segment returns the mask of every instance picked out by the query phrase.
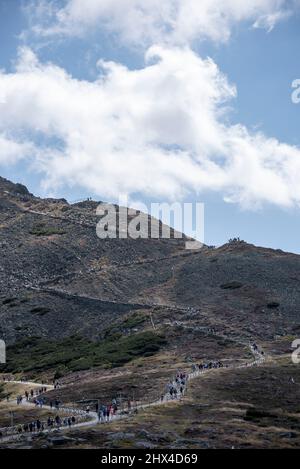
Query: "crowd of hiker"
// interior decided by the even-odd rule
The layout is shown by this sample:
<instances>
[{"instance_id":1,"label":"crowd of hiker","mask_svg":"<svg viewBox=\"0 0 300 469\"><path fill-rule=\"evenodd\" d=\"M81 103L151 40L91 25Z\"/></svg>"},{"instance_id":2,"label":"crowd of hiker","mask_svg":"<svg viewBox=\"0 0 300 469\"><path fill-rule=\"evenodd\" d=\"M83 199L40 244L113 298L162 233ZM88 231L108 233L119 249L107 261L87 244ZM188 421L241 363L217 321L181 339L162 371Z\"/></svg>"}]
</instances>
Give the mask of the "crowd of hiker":
<instances>
[{"instance_id":1,"label":"crowd of hiker","mask_svg":"<svg viewBox=\"0 0 300 469\"><path fill-rule=\"evenodd\" d=\"M252 350L256 353L262 355L264 355L264 352L261 350L259 348L255 342L253 342L251 346Z\"/></svg>"},{"instance_id":2,"label":"crowd of hiker","mask_svg":"<svg viewBox=\"0 0 300 469\"><path fill-rule=\"evenodd\" d=\"M116 415L119 409L118 410L117 400L113 399L111 403L108 405L101 404L101 406L98 402L96 405L96 412L98 416L98 419L99 423L107 423L111 421ZM131 403L130 406L131 408Z\"/></svg>"},{"instance_id":3,"label":"crowd of hiker","mask_svg":"<svg viewBox=\"0 0 300 469\"><path fill-rule=\"evenodd\" d=\"M177 399L184 395L188 379L188 375L187 373L178 371L173 381L171 381L167 384L166 389L167 393L166 394L161 396L161 399L162 403L165 399Z\"/></svg>"},{"instance_id":4,"label":"crowd of hiker","mask_svg":"<svg viewBox=\"0 0 300 469\"><path fill-rule=\"evenodd\" d=\"M24 397L22 395L18 395L16 399L17 405L18 405L22 404L23 400L25 397L26 402L30 402L33 403L37 407L43 408L44 405L49 405L50 409L55 409L59 411L61 403L58 399L56 399L48 401L48 399L40 395L48 390L45 387L35 390L37 391L32 390L28 391L26 389L24 396Z\"/></svg>"},{"instance_id":5,"label":"crowd of hiker","mask_svg":"<svg viewBox=\"0 0 300 469\"><path fill-rule=\"evenodd\" d=\"M215 362L209 361L211 362L197 364L193 364L192 369L193 372L206 370L210 369L214 369L223 368L224 366L224 364L220 361L213 361Z\"/></svg>"},{"instance_id":6,"label":"crowd of hiker","mask_svg":"<svg viewBox=\"0 0 300 469\"><path fill-rule=\"evenodd\" d=\"M47 421L44 422L38 419L15 427L18 434L26 433L36 433L58 429L65 427L70 428L77 423L75 416L62 417L57 413L54 418L48 417ZM22 404L23 400L36 406L41 408L45 405L53 411L59 412L61 410L61 402L57 399L49 400L43 395L47 390L47 386L42 386L36 389L26 390L24 396L18 395L16 399L18 405ZM133 409L133 403L129 398L127 402L127 411L125 403L120 410L118 400L114 398L109 404L100 404L100 400L96 402L94 414L96 413L99 423L108 423L114 419L118 413L129 413L133 410L137 410L139 406ZM190 374L178 370L175 376L166 386L166 391L161 397L161 402L172 400L180 399L185 393ZM192 373L206 370L220 368L224 366L221 361L211 361L206 363L192 364ZM81 417L85 414L87 418L91 411L89 404L84 411L80 411ZM59 386L59 383L55 382L54 386L56 390ZM253 350L258 350L253 343Z\"/></svg>"},{"instance_id":7,"label":"crowd of hiker","mask_svg":"<svg viewBox=\"0 0 300 469\"><path fill-rule=\"evenodd\" d=\"M62 427L67 427L71 428L72 426L76 424L76 417L72 416L61 418L58 414L54 418L48 417L47 421L42 421L38 419L22 425L17 425L17 431L19 434L24 433L38 433L42 432L46 430L60 429Z\"/></svg>"}]
</instances>

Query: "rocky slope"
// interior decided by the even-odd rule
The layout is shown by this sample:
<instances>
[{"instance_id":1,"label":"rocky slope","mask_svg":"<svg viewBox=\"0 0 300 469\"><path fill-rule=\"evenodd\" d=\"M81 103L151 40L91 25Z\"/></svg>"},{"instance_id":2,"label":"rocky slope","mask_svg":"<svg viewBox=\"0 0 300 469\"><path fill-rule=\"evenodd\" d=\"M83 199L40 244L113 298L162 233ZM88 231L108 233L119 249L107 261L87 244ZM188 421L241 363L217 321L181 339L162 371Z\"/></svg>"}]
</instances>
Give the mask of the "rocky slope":
<instances>
[{"instance_id":1,"label":"rocky slope","mask_svg":"<svg viewBox=\"0 0 300 469\"><path fill-rule=\"evenodd\" d=\"M28 336L43 340L64 340L76 334L98 342L109 336L111 330L120 335L128 335L154 329L168 335L168 324L182 323L200 332L212 328L215 333L252 340L272 340L277 337L300 332L300 288L300 256L257 247L241 242L230 243L217 249L204 248L197 251L185 250L185 239L99 239L96 235L96 225L100 218L96 216L97 202L88 201L72 205L63 199L41 199L34 196L23 186L0 178L0 238L1 252L0 275L0 336L10 344L18 343ZM131 327L126 327L126 321L131 321Z\"/></svg>"},{"instance_id":2,"label":"rocky slope","mask_svg":"<svg viewBox=\"0 0 300 469\"><path fill-rule=\"evenodd\" d=\"M66 405L77 406L94 405L95 400L108 404L114 396L120 406L129 400L144 403L156 401L165 391L167 382L180 370L191 371L192 364L221 360L225 367L193 380L184 399L140 413L128 419L102 428L97 427L82 432L74 429L62 447L112 448L193 448L300 447L299 398L300 368L291 361L291 342L300 334L300 256L253 246L243 242L232 242L216 249L204 248L197 251L186 251L184 239L112 239L100 240L96 235L96 209L98 203L90 201L69 205L66 200L40 199L29 193L25 187L0 178L0 337L8 343L7 364L0 366L0 373L50 382L57 377L63 386L47 394L47 398L58 398ZM239 365L251 362L253 358L249 345L255 341L267 357L262 366L239 369ZM28 447L44 447L48 445L47 437L42 435L33 440L24 438ZM24 441L8 443L8 447L22 447Z\"/></svg>"}]
</instances>

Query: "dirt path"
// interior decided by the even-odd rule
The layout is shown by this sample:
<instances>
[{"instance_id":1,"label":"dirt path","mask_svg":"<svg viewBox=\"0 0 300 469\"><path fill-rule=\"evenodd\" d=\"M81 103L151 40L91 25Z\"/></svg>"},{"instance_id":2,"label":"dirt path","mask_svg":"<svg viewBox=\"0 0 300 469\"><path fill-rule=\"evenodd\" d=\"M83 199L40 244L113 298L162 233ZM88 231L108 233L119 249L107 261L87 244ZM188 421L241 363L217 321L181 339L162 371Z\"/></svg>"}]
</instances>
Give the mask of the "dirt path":
<instances>
[{"instance_id":1,"label":"dirt path","mask_svg":"<svg viewBox=\"0 0 300 469\"><path fill-rule=\"evenodd\" d=\"M222 368L217 368L197 370L188 374L187 384L190 381L210 372L215 372L221 369L230 370L234 370L257 366L263 363L267 359L264 353L250 345L251 352L254 356L254 360L240 365L233 365ZM97 413L91 411L88 413L81 409L77 409L68 407L60 407L59 411L67 414L80 416L82 418L87 418L87 420L72 425L71 429L76 428L92 427L105 422L99 422ZM143 410L151 407L165 405L171 402L174 403L180 401L180 398L172 399L169 393L167 392L159 399L151 403L138 405L132 410L127 413L114 415L108 423L114 422L118 420L125 419L133 415L136 410ZM40 383L21 381L9 381L9 383L20 384L38 387L45 387L49 390L54 389L54 386ZM29 436L31 433L14 434L5 436L0 439L1 442L5 442L18 439L24 436ZM36 408L35 403L23 399L22 405ZM43 404L43 408L55 413L59 412L55 409L49 408L51 407ZM60 427L60 432L70 431L70 429L67 425L66 427ZM45 433L51 433L53 429L49 430L47 429L42 432ZM186 393L186 387L185 385L183 394L181 397ZM245 345L245 341L241 341L238 343ZM238 341L235 338L234 341Z\"/></svg>"}]
</instances>

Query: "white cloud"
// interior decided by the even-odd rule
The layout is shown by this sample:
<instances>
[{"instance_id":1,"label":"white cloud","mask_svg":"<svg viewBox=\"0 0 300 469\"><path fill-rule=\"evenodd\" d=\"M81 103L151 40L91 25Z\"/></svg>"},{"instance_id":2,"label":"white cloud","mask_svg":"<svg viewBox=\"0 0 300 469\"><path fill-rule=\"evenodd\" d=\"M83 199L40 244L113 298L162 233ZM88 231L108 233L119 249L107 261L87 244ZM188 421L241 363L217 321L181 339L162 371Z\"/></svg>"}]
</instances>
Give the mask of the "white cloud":
<instances>
[{"instance_id":1,"label":"white cloud","mask_svg":"<svg viewBox=\"0 0 300 469\"><path fill-rule=\"evenodd\" d=\"M19 142L14 140L7 137L5 133L0 133L0 164L4 165L17 163L21 159L26 158L30 158L33 152L34 146L29 142Z\"/></svg>"},{"instance_id":2,"label":"white cloud","mask_svg":"<svg viewBox=\"0 0 300 469\"><path fill-rule=\"evenodd\" d=\"M219 42L227 41L230 36L232 27L239 22L250 22L256 28L260 27L265 28L269 31L280 21L290 14L298 4L300 0L200 0L66 0L63 7L55 2L47 0L33 0L30 12L33 23L33 30L40 35L45 36L59 35L80 36L87 34L92 30L106 31L119 34L121 40L129 44L150 46L155 43L162 43L171 45L189 44L196 39L209 39Z\"/></svg>"},{"instance_id":3,"label":"white cloud","mask_svg":"<svg viewBox=\"0 0 300 469\"><path fill-rule=\"evenodd\" d=\"M104 199L118 197L121 193L134 197L138 193L163 199L178 200L188 193L211 190L223 192L227 200L247 207L267 202L283 206L300 205L300 149L282 143L258 133L251 134L243 125L231 126L227 123L229 101L236 96L236 91L212 60L203 60L188 48L171 48L156 46L147 51L145 68L133 71L118 63L99 61L99 78L94 82L73 79L61 68L51 64L41 64L29 48L22 48L15 73L0 73L0 89L5 98L0 115L0 132L6 132L20 144L21 135L25 136L24 148L11 146L12 155L28 156L28 139L31 143L36 170L44 172L44 184L51 190L63 184L78 185L96 193Z\"/></svg>"}]
</instances>

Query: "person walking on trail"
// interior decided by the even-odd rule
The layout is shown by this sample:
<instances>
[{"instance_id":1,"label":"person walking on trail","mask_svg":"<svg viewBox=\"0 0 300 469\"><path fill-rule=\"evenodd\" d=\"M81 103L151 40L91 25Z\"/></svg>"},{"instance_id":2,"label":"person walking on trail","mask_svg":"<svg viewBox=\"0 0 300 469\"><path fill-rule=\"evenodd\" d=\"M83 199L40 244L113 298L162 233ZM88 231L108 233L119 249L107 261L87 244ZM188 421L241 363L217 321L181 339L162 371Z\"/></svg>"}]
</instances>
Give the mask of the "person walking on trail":
<instances>
[{"instance_id":1,"label":"person walking on trail","mask_svg":"<svg viewBox=\"0 0 300 469\"><path fill-rule=\"evenodd\" d=\"M103 404L100 408L100 418L101 422L106 422L106 406L104 405Z\"/></svg>"},{"instance_id":2,"label":"person walking on trail","mask_svg":"<svg viewBox=\"0 0 300 469\"><path fill-rule=\"evenodd\" d=\"M113 401L112 407L113 415L114 416L115 416L118 410L117 402L115 398Z\"/></svg>"},{"instance_id":3,"label":"person walking on trail","mask_svg":"<svg viewBox=\"0 0 300 469\"><path fill-rule=\"evenodd\" d=\"M29 394L27 390L25 392L26 401L30 400L29 399Z\"/></svg>"},{"instance_id":4,"label":"person walking on trail","mask_svg":"<svg viewBox=\"0 0 300 469\"><path fill-rule=\"evenodd\" d=\"M106 415L106 421L108 424L109 420L109 416L110 410L108 406L106 406L106 413L105 411Z\"/></svg>"},{"instance_id":5,"label":"person walking on trail","mask_svg":"<svg viewBox=\"0 0 300 469\"><path fill-rule=\"evenodd\" d=\"M38 420L36 422L36 426L38 433L40 431L41 427L41 422L42 421Z\"/></svg>"},{"instance_id":6,"label":"person walking on trail","mask_svg":"<svg viewBox=\"0 0 300 469\"><path fill-rule=\"evenodd\" d=\"M52 411L53 405L52 399L49 403L50 408Z\"/></svg>"},{"instance_id":7,"label":"person walking on trail","mask_svg":"<svg viewBox=\"0 0 300 469\"><path fill-rule=\"evenodd\" d=\"M58 428L61 426L61 420L59 416L57 415L55 418L55 422Z\"/></svg>"},{"instance_id":8,"label":"person walking on trail","mask_svg":"<svg viewBox=\"0 0 300 469\"><path fill-rule=\"evenodd\" d=\"M69 429L70 427L71 429L72 423L72 421L70 417L69 417L67 421Z\"/></svg>"},{"instance_id":9,"label":"person walking on trail","mask_svg":"<svg viewBox=\"0 0 300 469\"><path fill-rule=\"evenodd\" d=\"M103 419L105 423L106 421L107 415L107 411L106 406L103 406L102 413L103 411Z\"/></svg>"},{"instance_id":10,"label":"person walking on trail","mask_svg":"<svg viewBox=\"0 0 300 469\"><path fill-rule=\"evenodd\" d=\"M111 418L111 410L112 408L110 404L107 408L107 421L109 422Z\"/></svg>"}]
</instances>

